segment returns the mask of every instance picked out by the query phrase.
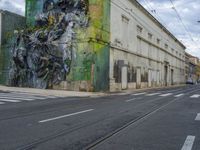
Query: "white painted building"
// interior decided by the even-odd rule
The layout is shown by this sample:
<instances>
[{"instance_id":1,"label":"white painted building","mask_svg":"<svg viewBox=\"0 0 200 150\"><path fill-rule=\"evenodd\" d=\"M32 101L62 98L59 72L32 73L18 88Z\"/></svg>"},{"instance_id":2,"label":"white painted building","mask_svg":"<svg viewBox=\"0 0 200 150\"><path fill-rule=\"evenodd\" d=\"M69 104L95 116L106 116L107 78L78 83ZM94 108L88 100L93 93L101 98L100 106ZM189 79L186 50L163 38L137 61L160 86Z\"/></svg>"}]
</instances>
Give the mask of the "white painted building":
<instances>
[{"instance_id":1,"label":"white painted building","mask_svg":"<svg viewBox=\"0 0 200 150\"><path fill-rule=\"evenodd\" d=\"M128 89L151 87L162 86L177 85L185 82L185 46L160 23L146 10L137 1L133 0L111 0L111 38L110 61L110 90L112 91Z\"/></svg>"}]
</instances>

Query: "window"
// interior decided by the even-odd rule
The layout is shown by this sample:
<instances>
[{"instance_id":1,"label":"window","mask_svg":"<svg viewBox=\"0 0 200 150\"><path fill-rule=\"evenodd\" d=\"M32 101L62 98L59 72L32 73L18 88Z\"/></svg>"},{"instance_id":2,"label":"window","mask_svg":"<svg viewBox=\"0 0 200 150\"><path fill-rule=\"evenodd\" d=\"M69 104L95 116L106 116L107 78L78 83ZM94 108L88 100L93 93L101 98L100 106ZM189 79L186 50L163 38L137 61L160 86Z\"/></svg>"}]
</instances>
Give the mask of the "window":
<instances>
[{"instance_id":1,"label":"window","mask_svg":"<svg viewBox=\"0 0 200 150\"><path fill-rule=\"evenodd\" d=\"M168 45L166 43L165 45L165 49L168 49Z\"/></svg>"},{"instance_id":2,"label":"window","mask_svg":"<svg viewBox=\"0 0 200 150\"><path fill-rule=\"evenodd\" d=\"M172 47L171 52L173 55L174 53L174 49Z\"/></svg>"},{"instance_id":3,"label":"window","mask_svg":"<svg viewBox=\"0 0 200 150\"><path fill-rule=\"evenodd\" d=\"M157 39L157 44L160 45L160 39Z\"/></svg>"},{"instance_id":4,"label":"window","mask_svg":"<svg viewBox=\"0 0 200 150\"><path fill-rule=\"evenodd\" d=\"M122 15L122 29L121 33L122 37L121 36L122 39L124 48L128 48L129 34L129 20L126 16Z\"/></svg>"},{"instance_id":5,"label":"window","mask_svg":"<svg viewBox=\"0 0 200 150\"><path fill-rule=\"evenodd\" d=\"M127 25L129 22L129 20L126 16L122 15L122 22L126 23Z\"/></svg>"},{"instance_id":6,"label":"window","mask_svg":"<svg viewBox=\"0 0 200 150\"><path fill-rule=\"evenodd\" d=\"M150 33L148 33L148 39L151 40L152 40L153 35Z\"/></svg>"},{"instance_id":7,"label":"window","mask_svg":"<svg viewBox=\"0 0 200 150\"><path fill-rule=\"evenodd\" d=\"M137 25L137 33L140 34L142 33L143 29L141 26Z\"/></svg>"}]
</instances>

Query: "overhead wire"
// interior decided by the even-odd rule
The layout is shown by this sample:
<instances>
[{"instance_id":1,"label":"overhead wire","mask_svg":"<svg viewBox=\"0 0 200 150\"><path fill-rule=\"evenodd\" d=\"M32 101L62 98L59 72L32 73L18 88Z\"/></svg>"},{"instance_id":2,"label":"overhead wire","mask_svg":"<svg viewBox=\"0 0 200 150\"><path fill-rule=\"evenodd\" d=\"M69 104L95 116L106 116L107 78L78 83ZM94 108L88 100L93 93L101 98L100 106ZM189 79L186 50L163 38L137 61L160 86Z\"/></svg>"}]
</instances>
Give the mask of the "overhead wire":
<instances>
[{"instance_id":1,"label":"overhead wire","mask_svg":"<svg viewBox=\"0 0 200 150\"><path fill-rule=\"evenodd\" d=\"M144 19L140 18L139 17L137 14L133 15L135 13L130 9L128 9L126 5L119 0L118 2L122 3L121 4L121 5L119 5L116 3L112 1L110 2L120 9L124 11L129 14L132 18L137 20L138 22L142 24L142 23L143 22L147 24L148 24ZM159 32L150 26L148 27L150 28L159 35L165 40L167 41L168 39L164 37L164 36L159 33L161 32ZM124 6L121 6L122 4ZM142 22L141 21L139 20L142 20Z\"/></svg>"},{"instance_id":2,"label":"overhead wire","mask_svg":"<svg viewBox=\"0 0 200 150\"><path fill-rule=\"evenodd\" d=\"M184 23L183 20L175 6L172 0L169 0L172 5L172 9L174 10L176 14L178 19L182 25L186 33L191 40L195 45L198 49L199 48L196 42L193 38L190 31L188 29Z\"/></svg>"}]
</instances>

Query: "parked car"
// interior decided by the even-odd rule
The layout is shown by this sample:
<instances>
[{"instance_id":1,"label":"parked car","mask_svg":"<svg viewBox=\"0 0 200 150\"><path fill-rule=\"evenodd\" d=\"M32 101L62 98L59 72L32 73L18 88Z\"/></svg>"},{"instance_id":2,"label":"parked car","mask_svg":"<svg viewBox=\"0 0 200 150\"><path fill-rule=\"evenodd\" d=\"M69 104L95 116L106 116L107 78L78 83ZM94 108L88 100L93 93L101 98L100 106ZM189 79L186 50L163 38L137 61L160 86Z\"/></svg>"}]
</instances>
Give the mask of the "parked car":
<instances>
[{"instance_id":1,"label":"parked car","mask_svg":"<svg viewBox=\"0 0 200 150\"><path fill-rule=\"evenodd\" d=\"M186 82L186 84L195 84L192 79L188 79Z\"/></svg>"}]
</instances>

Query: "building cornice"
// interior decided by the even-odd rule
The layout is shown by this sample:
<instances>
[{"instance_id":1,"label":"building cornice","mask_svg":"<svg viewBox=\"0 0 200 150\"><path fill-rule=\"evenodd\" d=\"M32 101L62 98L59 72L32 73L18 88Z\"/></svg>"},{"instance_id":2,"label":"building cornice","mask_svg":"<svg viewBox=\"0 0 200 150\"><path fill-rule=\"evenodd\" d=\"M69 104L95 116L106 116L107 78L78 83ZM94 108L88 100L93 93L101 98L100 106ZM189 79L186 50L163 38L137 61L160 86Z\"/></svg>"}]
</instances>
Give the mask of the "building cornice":
<instances>
[{"instance_id":1,"label":"building cornice","mask_svg":"<svg viewBox=\"0 0 200 150\"><path fill-rule=\"evenodd\" d=\"M138 8L148 17L155 23L167 34L172 37L175 41L176 42L183 48L186 49L186 46L175 37L169 30L165 27L152 15L136 0L128 0L131 2Z\"/></svg>"}]
</instances>

